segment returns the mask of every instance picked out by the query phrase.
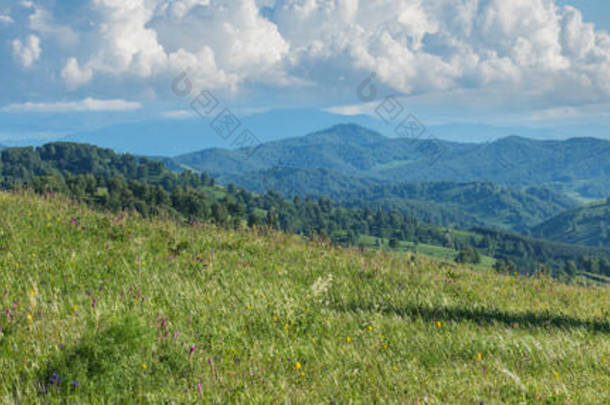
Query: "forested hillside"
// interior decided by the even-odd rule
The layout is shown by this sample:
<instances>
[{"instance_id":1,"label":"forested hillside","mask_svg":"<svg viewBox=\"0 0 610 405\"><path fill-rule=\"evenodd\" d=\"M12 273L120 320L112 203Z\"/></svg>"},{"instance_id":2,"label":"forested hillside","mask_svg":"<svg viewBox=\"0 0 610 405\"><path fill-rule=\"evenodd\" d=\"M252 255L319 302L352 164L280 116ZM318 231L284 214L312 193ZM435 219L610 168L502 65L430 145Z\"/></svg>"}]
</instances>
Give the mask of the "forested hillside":
<instances>
[{"instance_id":1,"label":"forested hillside","mask_svg":"<svg viewBox=\"0 0 610 405\"><path fill-rule=\"evenodd\" d=\"M339 175L383 183L426 182L468 182L485 181L516 187L546 185L556 190L589 198L600 198L610 196L610 141L591 138L576 138L564 141L541 141L513 136L489 143L459 143L434 140L427 138L389 138L356 125L339 125L327 130L301 137L266 143L249 159L245 160L243 151L237 150L211 149L176 157L175 161L198 170L205 171L222 180L242 185L252 189L264 187L263 179L274 176L275 168L324 169ZM306 184L297 183L295 190L306 190ZM332 189L318 190L325 195L334 194Z\"/></svg>"},{"instance_id":2,"label":"forested hillside","mask_svg":"<svg viewBox=\"0 0 610 405\"><path fill-rule=\"evenodd\" d=\"M526 275L541 271L560 276L574 276L580 271L596 268L595 273L609 274L610 248L592 248L558 244L482 228L465 231L423 223L399 210L364 207L345 207L326 198L295 198L288 200L275 193L256 194L232 185L220 187L206 174L196 174L187 170L179 174L171 171L161 162L129 155L119 155L110 150L85 145L66 143L55 143L36 148L10 148L0 152L0 183L4 189L27 188L42 194L58 192L101 209L117 212L126 210L138 212L145 217L166 216L182 222L210 222L228 229L238 229L261 225L311 237L318 235L339 244L352 245L358 244L361 236L434 245L458 252L468 247L479 249L481 253L498 259L497 270L503 272L518 271ZM588 265L593 260L597 265Z\"/></svg>"},{"instance_id":3,"label":"forested hillside","mask_svg":"<svg viewBox=\"0 0 610 405\"><path fill-rule=\"evenodd\" d=\"M546 239L570 243L583 244L593 246L610 246L610 198L604 201L571 210L561 214L533 228L533 234Z\"/></svg>"},{"instance_id":4,"label":"forested hillside","mask_svg":"<svg viewBox=\"0 0 610 405\"><path fill-rule=\"evenodd\" d=\"M284 168L272 171L265 180L265 185L287 196L307 194L314 196L327 196L342 205L360 207L366 206L388 210L396 210L425 222L444 226L469 227L482 225L521 232L527 232L529 228L578 205L575 200L546 186L527 186L520 189L507 186L501 186L488 182L459 183L455 182L431 182L380 184L362 179L337 175L325 169L312 170Z\"/></svg>"}]
</instances>

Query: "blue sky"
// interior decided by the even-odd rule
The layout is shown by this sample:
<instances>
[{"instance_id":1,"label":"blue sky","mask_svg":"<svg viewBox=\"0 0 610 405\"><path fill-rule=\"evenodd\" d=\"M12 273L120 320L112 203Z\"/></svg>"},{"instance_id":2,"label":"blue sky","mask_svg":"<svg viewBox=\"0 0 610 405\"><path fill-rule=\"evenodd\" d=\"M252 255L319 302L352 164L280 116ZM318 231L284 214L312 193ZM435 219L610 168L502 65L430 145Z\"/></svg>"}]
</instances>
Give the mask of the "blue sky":
<instances>
[{"instance_id":1,"label":"blue sky","mask_svg":"<svg viewBox=\"0 0 610 405\"><path fill-rule=\"evenodd\" d=\"M570 5L579 9L582 13L585 20L594 23L599 29L603 29L610 32L610 7L607 0L562 0L557 3L561 5Z\"/></svg>"},{"instance_id":2,"label":"blue sky","mask_svg":"<svg viewBox=\"0 0 610 405\"><path fill-rule=\"evenodd\" d=\"M371 114L385 96L393 95L422 120L433 125L456 122L535 127L608 125L610 119L610 4L605 0L181 0L24 0L0 3L0 139L37 137L48 138L118 123L146 119L182 119L193 116L188 105L201 90L209 91L216 100L240 115L283 108L300 108L326 110L344 114ZM362 100L357 93L358 86L373 73L376 100ZM172 82L184 72L192 92L181 95L172 90Z\"/></svg>"}]
</instances>

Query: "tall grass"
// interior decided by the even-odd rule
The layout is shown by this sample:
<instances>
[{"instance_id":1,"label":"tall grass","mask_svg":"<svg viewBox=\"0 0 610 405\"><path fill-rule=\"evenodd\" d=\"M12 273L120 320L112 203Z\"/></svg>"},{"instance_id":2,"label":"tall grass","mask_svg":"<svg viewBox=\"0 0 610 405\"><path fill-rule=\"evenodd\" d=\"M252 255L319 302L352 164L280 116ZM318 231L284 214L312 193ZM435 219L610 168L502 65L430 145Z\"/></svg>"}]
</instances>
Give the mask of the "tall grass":
<instances>
[{"instance_id":1,"label":"tall grass","mask_svg":"<svg viewBox=\"0 0 610 405\"><path fill-rule=\"evenodd\" d=\"M258 231L225 231L210 225L185 226L161 219L147 221L131 215L117 216L95 212L58 197L44 199L33 195L0 193L0 364L0 397L4 403L60 402L207 403L383 403L608 403L610 399L610 295L607 287L566 285L546 278L530 279L497 275L489 271L440 263L419 255L339 249L322 242L308 242L296 236Z\"/></svg>"}]
</instances>

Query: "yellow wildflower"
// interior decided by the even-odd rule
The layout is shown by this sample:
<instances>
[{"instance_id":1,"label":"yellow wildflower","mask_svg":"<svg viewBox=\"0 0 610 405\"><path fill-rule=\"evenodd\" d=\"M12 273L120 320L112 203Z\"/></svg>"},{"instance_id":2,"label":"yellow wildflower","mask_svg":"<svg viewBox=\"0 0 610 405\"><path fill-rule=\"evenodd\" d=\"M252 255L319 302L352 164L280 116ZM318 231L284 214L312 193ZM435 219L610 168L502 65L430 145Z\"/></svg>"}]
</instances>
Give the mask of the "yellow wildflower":
<instances>
[{"instance_id":1,"label":"yellow wildflower","mask_svg":"<svg viewBox=\"0 0 610 405\"><path fill-rule=\"evenodd\" d=\"M436 324L436 325L438 328L442 327L442 323L441 321L437 321Z\"/></svg>"},{"instance_id":2,"label":"yellow wildflower","mask_svg":"<svg viewBox=\"0 0 610 405\"><path fill-rule=\"evenodd\" d=\"M141 367L142 370L146 370L147 369L147 365L146 364L142 364Z\"/></svg>"},{"instance_id":3,"label":"yellow wildflower","mask_svg":"<svg viewBox=\"0 0 610 405\"><path fill-rule=\"evenodd\" d=\"M74 304L73 307L73 311L76 312L78 308L78 305Z\"/></svg>"},{"instance_id":4,"label":"yellow wildflower","mask_svg":"<svg viewBox=\"0 0 610 405\"><path fill-rule=\"evenodd\" d=\"M301 378L305 377L305 373L303 372L301 372L300 375L300 377L303 377Z\"/></svg>"},{"instance_id":5,"label":"yellow wildflower","mask_svg":"<svg viewBox=\"0 0 610 405\"><path fill-rule=\"evenodd\" d=\"M352 340L350 336L347 336L346 339L346 341L348 344L351 343Z\"/></svg>"},{"instance_id":6,"label":"yellow wildflower","mask_svg":"<svg viewBox=\"0 0 610 405\"><path fill-rule=\"evenodd\" d=\"M557 380L558 379L560 375L559 374L558 372L554 372L554 376Z\"/></svg>"},{"instance_id":7,"label":"yellow wildflower","mask_svg":"<svg viewBox=\"0 0 610 405\"><path fill-rule=\"evenodd\" d=\"M368 331L372 331L373 330L373 326L372 325L368 325L367 328Z\"/></svg>"},{"instance_id":8,"label":"yellow wildflower","mask_svg":"<svg viewBox=\"0 0 610 405\"><path fill-rule=\"evenodd\" d=\"M31 314L27 314L27 319L29 323L31 323L33 318Z\"/></svg>"},{"instance_id":9,"label":"yellow wildflower","mask_svg":"<svg viewBox=\"0 0 610 405\"><path fill-rule=\"evenodd\" d=\"M477 356L477 360L480 361L482 360L482 353L478 353Z\"/></svg>"},{"instance_id":10,"label":"yellow wildflower","mask_svg":"<svg viewBox=\"0 0 610 405\"><path fill-rule=\"evenodd\" d=\"M302 368L302 367L301 363L297 361L295 365L295 369L298 370Z\"/></svg>"}]
</instances>

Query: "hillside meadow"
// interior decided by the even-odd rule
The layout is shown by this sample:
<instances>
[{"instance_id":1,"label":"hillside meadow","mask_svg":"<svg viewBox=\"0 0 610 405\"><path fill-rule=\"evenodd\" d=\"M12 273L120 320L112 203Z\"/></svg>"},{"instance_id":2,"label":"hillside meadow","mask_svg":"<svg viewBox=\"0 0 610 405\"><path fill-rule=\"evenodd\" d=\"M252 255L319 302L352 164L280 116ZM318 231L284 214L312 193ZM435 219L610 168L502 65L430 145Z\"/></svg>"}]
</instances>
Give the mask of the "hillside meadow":
<instances>
[{"instance_id":1,"label":"hillside meadow","mask_svg":"<svg viewBox=\"0 0 610 405\"><path fill-rule=\"evenodd\" d=\"M489 268L472 269L422 255L339 248L325 242L264 230L224 230L209 224L186 225L161 218L146 221L133 214L114 215L95 211L61 197L44 198L25 193L0 193L0 403L322 403L489 404L499 403L596 404L610 403L610 290L601 284L568 285L543 277L530 278L499 275Z\"/></svg>"}]
</instances>

